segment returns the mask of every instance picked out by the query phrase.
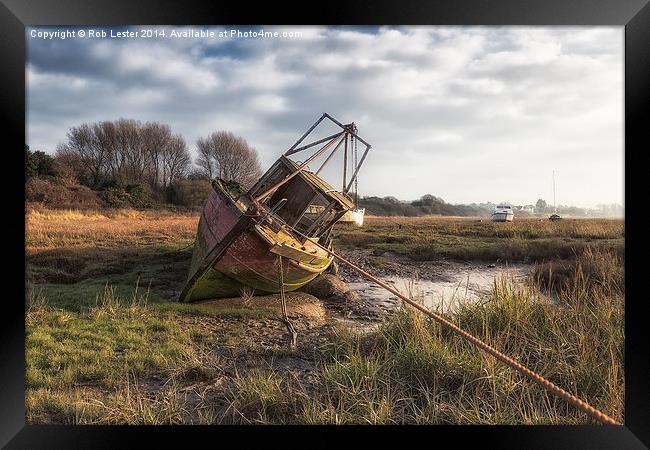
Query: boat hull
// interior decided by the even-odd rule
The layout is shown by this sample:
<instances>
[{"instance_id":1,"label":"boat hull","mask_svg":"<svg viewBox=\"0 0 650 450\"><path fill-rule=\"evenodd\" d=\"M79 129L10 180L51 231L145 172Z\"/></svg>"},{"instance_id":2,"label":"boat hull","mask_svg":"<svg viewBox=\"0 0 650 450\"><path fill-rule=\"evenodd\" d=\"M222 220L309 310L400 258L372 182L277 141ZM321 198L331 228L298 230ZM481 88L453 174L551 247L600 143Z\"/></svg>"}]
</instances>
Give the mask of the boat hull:
<instances>
[{"instance_id":1,"label":"boat hull","mask_svg":"<svg viewBox=\"0 0 650 450\"><path fill-rule=\"evenodd\" d=\"M363 209L353 209L346 212L339 220L339 222L345 222L354 223L355 225L360 227L363 226L365 212L365 208Z\"/></svg>"},{"instance_id":2,"label":"boat hull","mask_svg":"<svg viewBox=\"0 0 650 450\"><path fill-rule=\"evenodd\" d=\"M490 216L492 221L501 222L509 222L513 221L514 217L514 213L499 212L498 213L494 213Z\"/></svg>"},{"instance_id":3,"label":"boat hull","mask_svg":"<svg viewBox=\"0 0 650 450\"><path fill-rule=\"evenodd\" d=\"M280 292L280 275L278 265L281 256L284 291L292 291L298 289L312 280L328 267L332 257L309 242L301 243L290 239L287 234L278 233L260 224L255 224L227 194L216 189L211 192L200 218L194 252L188 282L180 297L180 301L189 302L217 298L239 296L245 291L263 294Z\"/></svg>"}]
</instances>

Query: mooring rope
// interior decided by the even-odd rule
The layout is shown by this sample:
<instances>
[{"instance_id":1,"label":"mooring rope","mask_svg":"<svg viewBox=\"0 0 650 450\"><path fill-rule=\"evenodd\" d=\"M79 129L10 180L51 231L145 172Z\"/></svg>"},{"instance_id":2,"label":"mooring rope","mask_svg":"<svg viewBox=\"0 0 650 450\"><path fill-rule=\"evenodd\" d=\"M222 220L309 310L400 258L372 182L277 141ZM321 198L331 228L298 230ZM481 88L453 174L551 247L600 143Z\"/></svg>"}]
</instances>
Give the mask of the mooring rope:
<instances>
[{"instance_id":1,"label":"mooring rope","mask_svg":"<svg viewBox=\"0 0 650 450\"><path fill-rule=\"evenodd\" d=\"M279 273L279 287L280 291L281 303L282 318L280 319L285 325L289 333L289 344L291 348L296 347L297 333L293 325L289 319L288 314L285 292L283 271L282 262L282 256L278 255L277 261Z\"/></svg>"},{"instance_id":2,"label":"mooring rope","mask_svg":"<svg viewBox=\"0 0 650 450\"><path fill-rule=\"evenodd\" d=\"M453 323L404 295L389 285L339 255L317 243L307 236L292 228L295 233L310 241L346 265L370 280L378 284L410 305L449 329L463 337L478 347L515 370L529 378L553 394L561 398L571 405L603 423L609 425L622 425L609 416L556 385L542 376L524 366Z\"/></svg>"}]
</instances>

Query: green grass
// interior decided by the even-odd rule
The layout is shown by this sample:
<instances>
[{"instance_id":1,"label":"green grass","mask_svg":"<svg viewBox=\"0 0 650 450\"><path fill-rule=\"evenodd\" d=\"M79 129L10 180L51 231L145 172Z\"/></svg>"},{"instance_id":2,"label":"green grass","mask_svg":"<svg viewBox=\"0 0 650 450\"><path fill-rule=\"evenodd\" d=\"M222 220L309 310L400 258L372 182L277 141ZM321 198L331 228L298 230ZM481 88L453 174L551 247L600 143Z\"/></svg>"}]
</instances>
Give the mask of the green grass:
<instances>
[{"instance_id":1,"label":"green grass","mask_svg":"<svg viewBox=\"0 0 650 450\"><path fill-rule=\"evenodd\" d=\"M594 421L422 315L407 308L385 322L377 332L361 335L340 329L331 336L324 351L312 354L317 368L310 383L299 380L294 373L260 366L237 373L223 400L189 400L176 385L177 380L215 380L224 368L210 352L220 341L241 346L241 330L232 330L230 338L209 336L179 320L191 316L248 318L238 312L205 309L199 305L148 304L144 293L121 299L109 287L94 307L80 313L51 308L40 293L31 293L27 314L27 389L28 421L40 423L184 423L435 424L582 424ZM489 301L462 306L451 316L452 321L618 420L623 420L624 290L622 260L615 252L585 252L570 267L558 272L540 264L537 279L555 293L554 303L542 298L537 286L515 285L504 279L497 283ZM143 392L138 381L155 375L170 381L150 392Z\"/></svg>"},{"instance_id":2,"label":"green grass","mask_svg":"<svg viewBox=\"0 0 650 450\"><path fill-rule=\"evenodd\" d=\"M51 306L77 312L91 307L106 285L110 285L122 297L129 296L135 285L148 292L148 300L153 303L176 301L178 295L184 286L191 257L191 249L176 250L172 245L146 247L142 249L104 249L70 248L30 252L27 258L27 282L30 289L42 290Z\"/></svg>"},{"instance_id":3,"label":"green grass","mask_svg":"<svg viewBox=\"0 0 650 450\"><path fill-rule=\"evenodd\" d=\"M26 338L27 359L26 384L28 388L61 388L84 384L105 387L113 386L124 378L125 373L133 373L139 376L147 376L175 364L185 348L191 344L190 335L180 327L173 315L153 315L142 298L134 296L130 302L124 302L111 287L107 287L95 306L85 313L79 313L48 307L41 293L32 293L26 316L27 333Z\"/></svg>"},{"instance_id":4,"label":"green grass","mask_svg":"<svg viewBox=\"0 0 650 450\"><path fill-rule=\"evenodd\" d=\"M202 415L204 410L187 410L184 397L177 392L176 381L212 380L221 373L221 362L206 346L215 345L215 338L225 342L236 342L242 327L231 326L227 335L214 336L202 327L182 322L182 318L191 315L237 319L263 316L264 311L250 310L242 311L181 304L149 304L146 293L133 288L129 296L121 296L110 286L106 286L93 305L78 312L51 306L42 290L29 290L26 311L26 388L27 420L31 423L64 423L68 424L91 423L183 423L211 417ZM140 391L139 380L153 380L158 384L153 395Z\"/></svg>"}]
</instances>

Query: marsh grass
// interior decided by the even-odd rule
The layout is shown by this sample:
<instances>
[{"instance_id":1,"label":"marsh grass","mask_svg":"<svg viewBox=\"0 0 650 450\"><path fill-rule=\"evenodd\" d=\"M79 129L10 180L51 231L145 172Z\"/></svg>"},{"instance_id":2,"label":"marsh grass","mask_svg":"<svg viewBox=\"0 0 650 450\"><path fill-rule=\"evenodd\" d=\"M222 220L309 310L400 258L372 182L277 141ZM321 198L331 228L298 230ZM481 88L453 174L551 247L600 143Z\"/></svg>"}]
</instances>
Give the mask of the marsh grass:
<instances>
[{"instance_id":1,"label":"marsh grass","mask_svg":"<svg viewBox=\"0 0 650 450\"><path fill-rule=\"evenodd\" d=\"M26 244L28 248L40 250L59 247L95 247L144 246L172 242L185 245L191 243L195 235L199 217L198 214L182 214L163 211L113 210L91 211L31 209L26 212Z\"/></svg>"},{"instance_id":2,"label":"marsh grass","mask_svg":"<svg viewBox=\"0 0 650 450\"><path fill-rule=\"evenodd\" d=\"M389 424L393 423L476 424L507 423L594 423L590 419L428 319L404 308L373 332L361 334L338 328L323 347L309 356L317 367L309 380L264 364L237 372L221 398L207 391L189 397L183 385L219 380L224 374L225 360L214 351L216 345L240 346L246 320L268 318L269 312L245 303L243 308L216 308L175 302L185 279L192 249L184 249L194 238L198 216L145 211L104 211L92 212L31 210L27 216L26 377L26 416L28 423L319 423ZM529 284L521 285L504 278L496 281L492 294L477 304L459 304L449 316L452 321L615 418L623 420L624 222L608 220L520 221L510 224L435 218L369 218L363 230L348 227L337 230L341 244L396 251L416 259L448 258L523 259L539 260ZM213 335L211 329L193 324L227 319L233 321L222 337ZM419 297L414 287L409 295Z\"/></svg>"},{"instance_id":3,"label":"marsh grass","mask_svg":"<svg viewBox=\"0 0 650 450\"><path fill-rule=\"evenodd\" d=\"M127 374L122 384L110 395L104 400L94 399L87 402L98 410L98 414L94 420L87 420L87 423L106 424L142 424L146 425L159 424L179 424L186 423L189 415L186 405L186 396L181 393L173 381L152 393L144 392L135 375Z\"/></svg>"},{"instance_id":4,"label":"marsh grass","mask_svg":"<svg viewBox=\"0 0 650 450\"><path fill-rule=\"evenodd\" d=\"M296 383L295 379L289 375L279 375L269 369L260 368L250 370L243 376L237 378L234 386L230 392L230 398L224 414L224 419L232 423L255 424L266 424L289 423L296 422L295 418L300 401L304 399L302 391L296 390L292 382Z\"/></svg>"},{"instance_id":5,"label":"marsh grass","mask_svg":"<svg viewBox=\"0 0 650 450\"><path fill-rule=\"evenodd\" d=\"M225 423L270 424L284 423L335 424L582 424L594 421L416 311L404 307L375 332L360 334L339 327L322 350L314 354L317 368L310 383L291 373L263 365L237 373L223 400L216 401L207 395L191 402L179 384L223 377L223 363L208 346L196 342L176 324L178 311L168 311L131 299L115 299L108 288L95 309L84 314L52 310L38 292L31 295L28 314L28 418L31 422L82 423ZM571 272L549 272L553 299L532 279L531 284L516 284L504 277L496 281L491 297L478 304L461 303L450 318L457 324L618 420L623 420L623 353L624 291L622 262L615 252L585 252L576 259ZM167 380L147 389L144 381L155 372ZM149 312L137 315L129 311L135 307ZM571 282L559 283L566 275ZM416 289L409 292L417 298Z\"/></svg>"},{"instance_id":6,"label":"marsh grass","mask_svg":"<svg viewBox=\"0 0 650 450\"><path fill-rule=\"evenodd\" d=\"M122 299L117 293L114 287L108 284L105 285L103 292L97 295L95 305L90 308L89 313L90 318L97 320L105 318L115 319L121 316L144 319L151 317L151 311L147 308L150 288L143 294L138 292L139 288L139 278L129 299Z\"/></svg>"},{"instance_id":7,"label":"marsh grass","mask_svg":"<svg viewBox=\"0 0 650 450\"><path fill-rule=\"evenodd\" d=\"M113 391L107 394L101 394L85 389L75 389L71 391L57 391L42 389L30 392L27 398L28 423L41 423L51 421L58 423L79 425L116 424L175 424L192 423L192 416L186 405L187 396L181 392L176 385L172 383L162 386L154 392L145 392L136 377L127 373Z\"/></svg>"},{"instance_id":8,"label":"marsh grass","mask_svg":"<svg viewBox=\"0 0 650 450\"><path fill-rule=\"evenodd\" d=\"M176 364L185 348L191 344L190 335L179 326L173 315L154 314L146 303L146 296L140 297L136 288L131 299L120 299L112 288L107 286L103 294L98 296L96 305L85 312L78 313L50 307L42 300L31 303L26 313L26 324L27 328L26 343L27 357L26 384L28 388L65 388L82 385L112 387L121 380L126 366L138 376L149 375Z\"/></svg>"},{"instance_id":9,"label":"marsh grass","mask_svg":"<svg viewBox=\"0 0 650 450\"><path fill-rule=\"evenodd\" d=\"M532 274L537 284L549 291L554 291L571 289L576 278L584 279L583 287L593 294L598 293L606 295L611 292L624 293L624 263L623 258L617 251L597 250L588 248L581 257L560 261L550 261L537 265Z\"/></svg>"},{"instance_id":10,"label":"marsh grass","mask_svg":"<svg viewBox=\"0 0 650 450\"><path fill-rule=\"evenodd\" d=\"M196 401L196 393L189 406L187 393L179 389L179 384L215 380L223 374L222 360L212 349L213 335L205 336L202 328L184 324L181 318L191 316L241 318L266 315L255 309L227 311L182 304L152 304L148 302L149 289L142 289L137 282L129 294L122 296L112 285L106 285L96 297L93 305L77 311L71 311L49 304L42 288L30 285L27 292L26 313L26 420L30 423L94 424L133 423L145 424L206 423L217 419L212 405L206 400Z\"/></svg>"},{"instance_id":11,"label":"marsh grass","mask_svg":"<svg viewBox=\"0 0 650 450\"><path fill-rule=\"evenodd\" d=\"M356 423L379 424L406 423L461 424L526 424L555 423L570 424L595 423L592 419L544 391L538 386L415 311L405 308L373 334L361 335L341 331L336 335L322 359L316 388L310 389L282 374L266 371L244 376L232 393L233 418L245 423ZM593 274L616 271L621 262L615 255L592 252L579 256L571 283L556 291L557 301L541 298L537 286L516 285L504 278L496 282L491 298L482 304L465 304L451 317L454 322L557 384L619 420L623 420L623 330L624 292L620 278L610 286L591 282ZM584 267L597 267L596 272L585 272Z\"/></svg>"},{"instance_id":12,"label":"marsh grass","mask_svg":"<svg viewBox=\"0 0 650 450\"><path fill-rule=\"evenodd\" d=\"M519 219L509 223L498 223L487 220L429 217L405 218L368 217L362 229L341 225L337 226L336 233L338 243L347 246L377 249L399 253L420 261L441 259L523 261L532 262L557 259L569 259L585 250L596 248L612 249L623 254L624 225L622 220L606 219L568 219L557 222L539 219Z\"/></svg>"}]
</instances>

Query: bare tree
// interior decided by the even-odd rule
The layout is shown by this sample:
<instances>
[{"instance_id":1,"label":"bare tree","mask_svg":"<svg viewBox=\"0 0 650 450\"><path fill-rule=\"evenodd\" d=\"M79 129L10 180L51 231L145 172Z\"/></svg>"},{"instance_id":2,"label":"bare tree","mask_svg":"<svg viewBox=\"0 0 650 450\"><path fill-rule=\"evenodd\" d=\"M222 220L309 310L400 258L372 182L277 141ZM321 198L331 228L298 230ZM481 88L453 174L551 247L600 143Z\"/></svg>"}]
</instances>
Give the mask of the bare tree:
<instances>
[{"instance_id":1,"label":"bare tree","mask_svg":"<svg viewBox=\"0 0 650 450\"><path fill-rule=\"evenodd\" d=\"M198 152L199 154L195 162L199 169L199 172L205 175L208 179L212 180L215 176L216 171L215 167L214 159L212 156L213 150L213 146L209 138L199 138L196 143Z\"/></svg>"},{"instance_id":2,"label":"bare tree","mask_svg":"<svg viewBox=\"0 0 650 450\"><path fill-rule=\"evenodd\" d=\"M184 177L188 172L191 162L191 158L184 139L181 135L175 135L168 139L166 145L162 147L161 156L161 165L163 168L164 177L161 181L164 188L172 184L177 180Z\"/></svg>"},{"instance_id":3,"label":"bare tree","mask_svg":"<svg viewBox=\"0 0 650 450\"><path fill-rule=\"evenodd\" d=\"M262 173L257 151L253 148L242 138L236 136L230 132L221 131L213 133L206 138L198 138L197 145L199 155L196 162L200 169L211 179L217 177L227 180L237 181L246 188L250 187L258 180Z\"/></svg>"},{"instance_id":4,"label":"bare tree","mask_svg":"<svg viewBox=\"0 0 650 450\"><path fill-rule=\"evenodd\" d=\"M62 144L57 147L54 163L54 167L56 174L56 176L68 184L75 184L79 183L84 184L90 184L90 180L91 178L82 163L79 155L73 152L68 151Z\"/></svg>"},{"instance_id":5,"label":"bare tree","mask_svg":"<svg viewBox=\"0 0 650 450\"><path fill-rule=\"evenodd\" d=\"M116 162L117 169L113 174L114 177L120 175L130 182L138 182L143 180L145 172L147 168L147 159L143 144L142 133L141 134L142 127L141 123L134 120L119 119L115 124L117 138L116 141L114 158Z\"/></svg>"},{"instance_id":6,"label":"bare tree","mask_svg":"<svg viewBox=\"0 0 650 450\"><path fill-rule=\"evenodd\" d=\"M152 186L158 186L162 184L161 180L163 167L163 150L169 145L172 138L172 132L168 125L155 122L149 122L145 124L141 130L142 145L149 162L149 181Z\"/></svg>"},{"instance_id":7,"label":"bare tree","mask_svg":"<svg viewBox=\"0 0 650 450\"><path fill-rule=\"evenodd\" d=\"M57 149L57 154L64 155L76 155L89 177L89 181L93 186L97 186L101 181L110 158L110 149L105 147L97 137L96 131L96 127L85 123L77 127L72 127L67 134L68 140L66 144L59 145Z\"/></svg>"},{"instance_id":8,"label":"bare tree","mask_svg":"<svg viewBox=\"0 0 650 450\"><path fill-rule=\"evenodd\" d=\"M102 169L102 173L104 177L112 176L114 177L120 170L123 161L118 161L116 149L118 137L118 131L116 125L112 122L105 121L96 123L91 126L93 137L97 147L100 148L103 154L108 155Z\"/></svg>"},{"instance_id":9,"label":"bare tree","mask_svg":"<svg viewBox=\"0 0 650 450\"><path fill-rule=\"evenodd\" d=\"M120 119L116 121L106 121L72 127L68 135L68 142L59 146L57 156L63 161L78 161L82 167L84 176L92 187L96 187L106 180L121 178L130 183L147 184L153 188L163 189L180 177L184 176L188 170L191 160L185 141L180 135L173 135L168 125L151 122L145 124L131 119Z\"/></svg>"}]
</instances>

